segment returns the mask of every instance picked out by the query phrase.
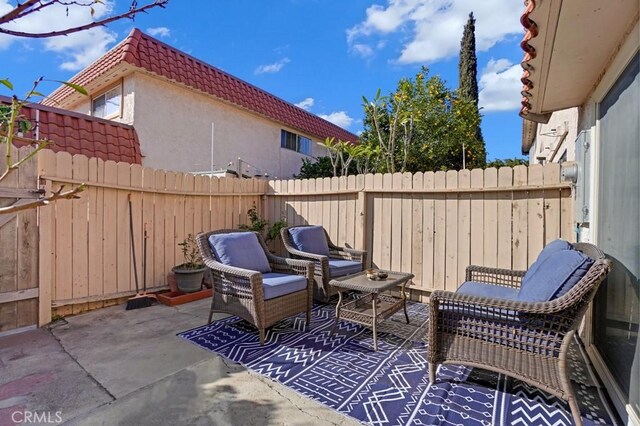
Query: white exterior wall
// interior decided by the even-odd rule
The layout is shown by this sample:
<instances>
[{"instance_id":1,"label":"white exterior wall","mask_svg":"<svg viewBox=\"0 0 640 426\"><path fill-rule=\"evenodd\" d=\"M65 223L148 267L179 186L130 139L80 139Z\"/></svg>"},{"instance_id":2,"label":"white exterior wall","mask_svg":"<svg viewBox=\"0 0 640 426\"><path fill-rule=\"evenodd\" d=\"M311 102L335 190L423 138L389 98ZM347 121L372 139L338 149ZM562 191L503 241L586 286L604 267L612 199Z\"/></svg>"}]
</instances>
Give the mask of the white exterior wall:
<instances>
[{"instance_id":1,"label":"white exterior wall","mask_svg":"<svg viewBox=\"0 0 640 426\"><path fill-rule=\"evenodd\" d=\"M299 134L300 132L183 87L140 73L136 73L125 79L125 97L123 118L133 117L132 123L138 134L145 166L174 171L208 171L212 169L212 123L215 130L213 141L213 169L226 168L230 162L233 170L238 157L260 169L271 177L288 178L299 172L304 155L281 147L281 128ZM320 155L324 149L316 143L313 150L314 156ZM133 114L129 113L132 103L134 107ZM135 103L130 101L135 91Z\"/></svg>"},{"instance_id":2,"label":"white exterior wall","mask_svg":"<svg viewBox=\"0 0 640 426\"><path fill-rule=\"evenodd\" d=\"M545 158L544 163L549 162L558 162L566 150L566 161L575 161L575 142L578 132L579 108L575 107L554 112L547 124L539 124L537 128L537 132L534 143L529 152L529 158L530 164L539 164L541 156ZM569 133L563 139L563 135L565 131Z\"/></svg>"}]
</instances>

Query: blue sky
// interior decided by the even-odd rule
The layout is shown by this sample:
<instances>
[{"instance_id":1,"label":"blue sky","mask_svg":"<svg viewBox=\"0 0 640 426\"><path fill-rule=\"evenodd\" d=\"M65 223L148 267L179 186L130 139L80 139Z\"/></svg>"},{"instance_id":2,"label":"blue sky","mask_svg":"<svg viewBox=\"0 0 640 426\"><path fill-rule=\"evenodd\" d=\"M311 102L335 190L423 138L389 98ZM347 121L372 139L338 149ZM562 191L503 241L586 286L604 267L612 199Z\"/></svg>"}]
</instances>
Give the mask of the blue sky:
<instances>
[{"instance_id":1,"label":"blue sky","mask_svg":"<svg viewBox=\"0 0 640 426\"><path fill-rule=\"evenodd\" d=\"M521 120L518 115L522 51L518 47L523 32L518 20L523 8L521 1L510 0L262 0L171 0L165 9L157 8L136 17L135 21L127 20L71 36L43 40L23 39L0 36L1 77L13 81L18 96L26 91L34 79L40 76L54 80L67 80L125 37L134 26L202 60L357 133L362 129L362 96L373 97L379 87L384 94L393 91L399 79L414 76L423 65L429 67L431 75L440 75L452 89L456 87L459 44L468 13L473 11L477 19L476 28L482 124L489 159L520 156ZM11 25L16 28L43 31L86 21L89 13L86 9L66 11L60 7ZM130 1L112 0L96 7L96 17L104 16L109 10L120 11L127 8ZM14 1L0 0L0 13L4 13ZM47 94L57 86L53 83L45 83L40 89ZM3 87L0 94L12 94Z\"/></svg>"}]
</instances>

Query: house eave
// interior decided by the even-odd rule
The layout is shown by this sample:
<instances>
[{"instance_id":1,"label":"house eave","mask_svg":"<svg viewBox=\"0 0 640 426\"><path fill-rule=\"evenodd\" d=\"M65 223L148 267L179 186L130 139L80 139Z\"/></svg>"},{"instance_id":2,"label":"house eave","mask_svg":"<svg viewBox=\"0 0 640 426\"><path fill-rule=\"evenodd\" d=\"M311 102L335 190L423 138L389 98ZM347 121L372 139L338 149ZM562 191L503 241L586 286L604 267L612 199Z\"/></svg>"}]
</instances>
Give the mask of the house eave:
<instances>
[{"instance_id":1,"label":"house eave","mask_svg":"<svg viewBox=\"0 0 640 426\"><path fill-rule=\"evenodd\" d=\"M520 19L527 33L521 44L525 54L522 64L523 69L522 84L522 107L520 115L527 120L542 122L554 111L582 105L597 84L604 70L638 20L639 4L638 0L610 0L605 3L599 0L578 0L550 1L528 0L525 12Z\"/></svg>"}]
</instances>

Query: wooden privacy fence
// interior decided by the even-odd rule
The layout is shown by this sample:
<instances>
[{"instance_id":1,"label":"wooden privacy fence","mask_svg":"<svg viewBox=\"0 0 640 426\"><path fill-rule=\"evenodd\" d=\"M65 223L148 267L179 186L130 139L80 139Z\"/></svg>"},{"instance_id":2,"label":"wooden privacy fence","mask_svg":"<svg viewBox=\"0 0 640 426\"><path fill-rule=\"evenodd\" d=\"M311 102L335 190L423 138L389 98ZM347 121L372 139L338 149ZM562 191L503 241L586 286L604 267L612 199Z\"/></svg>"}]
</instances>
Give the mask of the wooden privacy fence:
<instances>
[{"instance_id":1,"label":"wooden privacy fence","mask_svg":"<svg viewBox=\"0 0 640 426\"><path fill-rule=\"evenodd\" d=\"M33 209L10 215L0 215L0 332L36 325L38 320L38 257L37 212ZM24 201L31 201L38 197L37 189L38 185L36 162L34 157L0 183L0 207L5 207ZM0 147L0 176L6 171L6 144L2 143ZM13 162L24 158L33 151L28 148L14 149Z\"/></svg>"},{"instance_id":2,"label":"wooden privacy fence","mask_svg":"<svg viewBox=\"0 0 640 426\"><path fill-rule=\"evenodd\" d=\"M571 187L560 180L560 165L553 165L493 169L419 173L373 174L324 179L269 181L231 178L214 178L145 168L141 166L43 150L32 164L28 163L0 187L0 205L11 204L21 197L34 197L38 183L48 191L87 183L87 188L77 200L60 200L50 205L11 216L0 216L0 331L50 321L53 307L61 316L99 307L134 293L135 284L131 245L135 245L138 277L142 285L143 263L146 267L148 289L165 288L169 270L184 261L178 244L189 234L220 228L234 228L248 222L247 212L253 204L272 223L284 217L291 224L323 224L336 244L368 249L373 267L412 272L420 296L435 289L455 290L464 279L464 269L469 263L526 270L546 243L558 237L573 240ZM133 240L130 235L129 197L132 204ZM147 256L142 258L145 231L147 235ZM17 155L28 155L24 148Z\"/></svg>"},{"instance_id":3,"label":"wooden privacy fence","mask_svg":"<svg viewBox=\"0 0 640 426\"><path fill-rule=\"evenodd\" d=\"M368 249L373 267L412 272L415 276L414 283L418 289L425 291L440 289L455 290L464 279L464 269L470 264L519 269L525 269L533 262L545 243L557 238L575 240L572 222L572 201L570 184L560 181L560 165L548 164L495 169L440 172L382 174L303 180L271 181L265 210L272 222L283 216L291 224L323 224L336 244Z\"/></svg>"},{"instance_id":4,"label":"wooden privacy fence","mask_svg":"<svg viewBox=\"0 0 640 426\"><path fill-rule=\"evenodd\" d=\"M178 245L187 235L213 229L234 227L247 222L246 213L255 202L260 212L267 182L253 179L219 178L151 169L140 166L63 153L56 154L46 149L39 157L39 173L47 191L55 190L61 185L73 186L86 182L87 188L77 200L62 200L40 209L40 305L56 307L61 314L72 313L88 309L103 301L133 294L135 286L132 258L128 201L131 196L138 277L142 285L144 228L148 234L146 255L147 286L153 289L163 288L167 283L167 274L172 267L183 262L183 256Z\"/></svg>"}]
</instances>

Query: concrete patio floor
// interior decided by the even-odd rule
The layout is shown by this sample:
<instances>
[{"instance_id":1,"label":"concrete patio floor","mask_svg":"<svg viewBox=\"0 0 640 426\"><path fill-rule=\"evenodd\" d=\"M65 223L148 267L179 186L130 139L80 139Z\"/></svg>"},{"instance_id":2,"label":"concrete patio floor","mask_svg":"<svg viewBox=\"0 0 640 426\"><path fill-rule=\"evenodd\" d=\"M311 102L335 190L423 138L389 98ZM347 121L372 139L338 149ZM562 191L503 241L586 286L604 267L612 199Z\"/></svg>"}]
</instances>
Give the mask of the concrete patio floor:
<instances>
[{"instance_id":1,"label":"concrete patio floor","mask_svg":"<svg viewBox=\"0 0 640 426\"><path fill-rule=\"evenodd\" d=\"M159 305L126 312L123 305L103 309L57 321L46 328L0 337L0 426L16 424L27 415L47 415L53 424L60 421L73 425L350 425L357 422L304 397L281 385L177 337L176 333L202 325L207 321L209 299L174 307Z\"/></svg>"}]
</instances>

